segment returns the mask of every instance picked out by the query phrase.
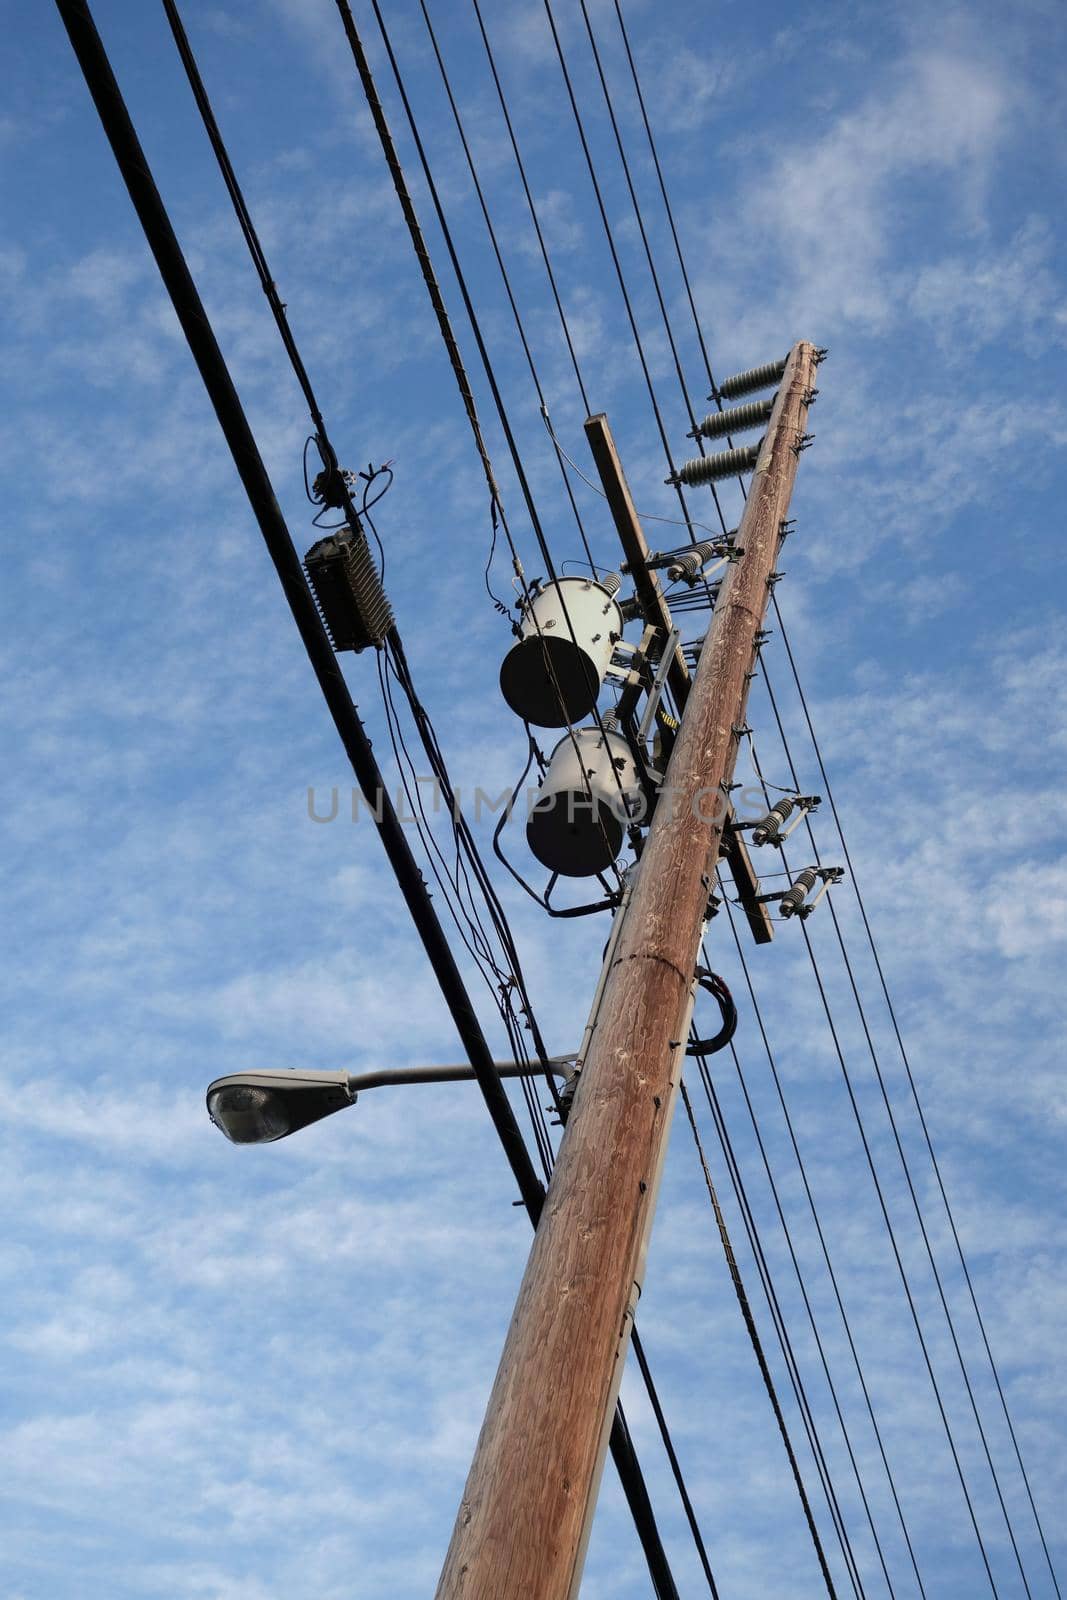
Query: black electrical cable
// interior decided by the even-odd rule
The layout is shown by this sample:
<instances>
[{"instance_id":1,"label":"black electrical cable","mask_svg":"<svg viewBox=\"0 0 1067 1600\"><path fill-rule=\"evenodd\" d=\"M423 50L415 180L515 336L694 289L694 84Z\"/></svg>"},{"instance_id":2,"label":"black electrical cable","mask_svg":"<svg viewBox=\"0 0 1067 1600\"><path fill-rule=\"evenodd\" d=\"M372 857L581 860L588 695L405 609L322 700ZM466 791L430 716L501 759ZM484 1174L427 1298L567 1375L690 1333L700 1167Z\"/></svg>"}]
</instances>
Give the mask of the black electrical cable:
<instances>
[{"instance_id":1,"label":"black electrical cable","mask_svg":"<svg viewBox=\"0 0 1067 1600\"><path fill-rule=\"evenodd\" d=\"M359 518L386 493L393 476L388 466L366 476L362 505L358 514L351 496L348 476L340 471L336 453L329 439L325 423L252 218L235 173L175 0L163 0L163 6L202 120L245 239L295 373L306 398L316 431L314 436L330 478L330 486L344 508L348 525L359 528ZM425 748L439 779L446 785L450 802L453 798L444 762L424 709L417 703L398 630L392 628L387 644L397 664L397 678L408 696ZM548 1127L530 1084L524 1078L522 1087L544 1163L544 1146L549 1143ZM480 859L476 867L499 930L503 914ZM455 804L451 808L458 853L465 846L475 858L477 851L469 831L463 836ZM532 1018L514 944L507 929L515 975ZM389 472L389 483L370 501L371 482L382 472ZM547 1070L547 1056L534 1022L539 1057L546 1066L546 1076L555 1093L555 1080ZM503 993L493 995L507 1030L512 1031ZM304 466L305 488L313 502L316 498L307 482L307 449L305 445ZM388 693L385 677L381 678L384 696ZM422 840L429 850L432 834ZM382 548L383 574L385 558Z\"/></svg>"},{"instance_id":2,"label":"black electrical cable","mask_svg":"<svg viewBox=\"0 0 1067 1600\"><path fill-rule=\"evenodd\" d=\"M641 209L595 34L590 18L586 0L580 0L580 6L614 138L655 294L683 400L692 428L698 429L698 417L693 406ZM714 482L709 485L723 532L727 532L727 523ZM703 439L697 434L696 444L701 457L706 454Z\"/></svg>"},{"instance_id":3,"label":"black electrical cable","mask_svg":"<svg viewBox=\"0 0 1067 1600\"><path fill-rule=\"evenodd\" d=\"M814 1412L761 1238L759 1229L713 1082L704 1062L698 1062L699 1072L728 1174L786 1369L801 1416L849 1578L857 1600L863 1600L865 1590ZM736 1048L731 1044L731 1055L736 1056Z\"/></svg>"},{"instance_id":4,"label":"black electrical cable","mask_svg":"<svg viewBox=\"0 0 1067 1600\"><path fill-rule=\"evenodd\" d=\"M719 1593L710 1564L703 1538L669 1428L636 1326L631 1331L631 1345L645 1384L668 1459L696 1548L713 1600L719 1600Z\"/></svg>"},{"instance_id":5,"label":"black electrical cable","mask_svg":"<svg viewBox=\"0 0 1067 1600\"><path fill-rule=\"evenodd\" d=\"M478 21L489 62L490 69L497 92L505 122L520 175L538 242L549 279L557 309L561 322L565 338L574 368L575 374L584 404L588 413L589 407L588 397L584 385L572 338L571 338L566 316L558 290L555 277L537 214L536 208L530 191L516 137L512 120L510 116L496 64L480 10L478 5L477 0L473 0L474 8ZM494 840L494 848L507 868L517 879L527 892L532 893L522 879L514 871L510 864L502 854L499 848L499 836L500 828L499 825ZM631 312L631 326L633 327L638 348L639 355L643 357L643 353L637 332L635 323ZM446 88L449 94L449 98L452 103L453 111L458 123L459 119L452 94L446 78ZM474 171L469 152L464 137L464 147L472 173L477 185L477 177ZM621 286L625 297L626 291L625 284L622 279L621 270L617 256L615 256L616 268L619 273ZM669 323L666 317L665 307L663 307L662 296L660 296L661 309L663 308L668 330L668 335L671 339L672 349L675 349ZM719 514L723 529L725 532L726 526L721 509L716 495L715 501ZM590 160L590 170L593 181L599 197L599 189L596 182L596 178ZM579 123L579 131L581 132L581 125L576 106L572 97L572 105L575 111L575 116ZM607 229L609 242L612 248L613 256L614 254L614 246L609 229ZM561 66L563 67L565 78L566 76L566 67L562 57L562 53L560 53ZM807 1506L806 1499L802 1494L802 1498L805 1499L805 1504L807 1512L810 1516L810 1507ZM498 249L497 256L503 272L503 264L500 260L500 254ZM690 532L692 535L693 529L692 522L689 523ZM651 383L646 370L646 378L649 382L651 392ZM553 435L554 442L556 442L557 451L561 450ZM636 195L634 196L635 209L637 209ZM696 422L695 415L692 419L695 428ZM652 395L654 406L655 404L655 397L653 391ZM651 255L649 255L650 267L652 264ZM638 210L638 219L640 224L641 218ZM550 422L548 431L552 432ZM483 213L485 210L484 199L483 201ZM662 424L661 425L661 436L663 435ZM527 768L523 771L528 770L529 762L527 762ZM438 59L440 64L440 56L438 51ZM679 377L681 377L681 372L679 366ZM646 238L646 252L648 247ZM632 184L631 186L631 192L633 195ZM461 138L463 136L461 127ZM436 41L434 45L436 51ZM605 93L607 93L606 86L605 87ZM621 152L621 142L620 144L620 154ZM587 159L589 159L587 149ZM677 364L677 355L675 350L676 358ZM544 413L546 416L547 423L547 413ZM665 436L663 441L666 443ZM512 303L514 309L514 300ZM689 411L692 412L691 406Z\"/></svg>"},{"instance_id":6,"label":"black electrical cable","mask_svg":"<svg viewBox=\"0 0 1067 1600\"><path fill-rule=\"evenodd\" d=\"M498 239L449 77L425 0L419 0L420 8L480 207L542 413L547 415L547 402ZM557 459L566 492L588 562L593 566L593 556L568 474L557 449Z\"/></svg>"},{"instance_id":7,"label":"black electrical cable","mask_svg":"<svg viewBox=\"0 0 1067 1600\"><path fill-rule=\"evenodd\" d=\"M989 1584L996 1600L999 1594L956 1443L937 1379L909 1279L904 1264L878 1172L816 955L805 922L801 919L801 930L833 1046L842 1075L890 1244L936 1403ZM781 851L782 864L787 866L784 846ZM914 1553L908 1538L909 1549L914 1563Z\"/></svg>"},{"instance_id":8,"label":"black electrical cable","mask_svg":"<svg viewBox=\"0 0 1067 1600\"><path fill-rule=\"evenodd\" d=\"M86 0L55 1L122 175L221 426L323 694L357 778L479 1084L532 1222L536 1225L545 1197L452 953L398 819L316 607L256 443L123 100ZM621 1407L617 1407L611 1433L611 1449L656 1583L659 1600L678 1599Z\"/></svg>"},{"instance_id":9,"label":"black electrical cable","mask_svg":"<svg viewBox=\"0 0 1067 1600\"><path fill-rule=\"evenodd\" d=\"M856 878L777 599L772 592L772 602L840 841L852 878L854 890L922 1129L997 1389L1039 1537L1057 1596L1060 1590L1022 1456L954 1220L868 918ZM996 1490L1026 1592L1031 1594L1016 1540L957 1337L880 1070L841 932L831 903L831 913L884 1098L945 1313ZM677 227L619 0L613 1L699 344L712 393L721 411L722 405L698 315ZM806 827L814 848L815 842L809 818ZM785 745L784 732L775 706L775 715ZM738 479L744 495L744 482Z\"/></svg>"},{"instance_id":10,"label":"black electrical cable","mask_svg":"<svg viewBox=\"0 0 1067 1600\"><path fill-rule=\"evenodd\" d=\"M677 349L669 328L669 319L648 240L641 216L640 208L629 170L626 155L611 101L610 92L603 71L595 39L585 5L585 0L581 0L583 13L599 77L601 82L616 142L633 204L647 259L660 308L668 331L668 337L672 352L675 358L675 366L683 396L691 417L694 428L696 427L696 419L694 415L680 362L677 355ZM945 1415L943 1406L941 1406L941 1400L915 1309L913 1304L909 1287L903 1272L903 1266L901 1268L902 1277L904 1278L904 1288L916 1323L916 1329L922 1346L939 1406L942 1414L954 1458L960 1475L961 1483L968 1509L986 1568L991 1584L993 1584L995 1594L996 1590L985 1549L958 1458L946 1415ZM676 228L674 227L673 212L671 212L666 187L656 151L642 95L641 95L640 86L636 67L630 50L628 40L625 40L626 48L663 196L669 212L669 218L690 300L691 309L693 310L694 320L697 326L698 335L700 334L699 319L696 317L695 305L693 300L678 238ZM1031 1594L1025 1576L1013 1529L1009 1518L988 1446L976 1406L974 1406L976 1421L977 1421L983 1444L986 1450L986 1454L992 1472L999 1499L1009 1528L1009 1535L1019 1564L1025 1590L1026 1589L1027 1595ZM700 335L701 348L708 366L709 378L718 399L707 355L707 350L701 335ZM868 1156L880 1201L883 1201L874 1165L868 1150ZM964 1368L964 1375L973 1406L974 1405L973 1396L966 1373ZM889 1217L883 1202L882 1202L887 1227L889 1226L892 1238L891 1226L889 1221ZM616 0L616 9L625 36L625 30L620 10ZM816 971L816 976L820 984L820 992L823 993L824 1004L827 1003L817 970ZM833 1032L833 1023L827 1005L827 1016ZM925 1228L922 1222L921 1214L920 1215L920 1226L923 1227L925 1239ZM896 1253L896 1245L893 1238L894 1252ZM559 42L556 37L557 50L559 50ZM844 1062L842 1057L842 1067L844 1071ZM945 1309L948 1311L947 1302L945 1303ZM844 947L842 943L842 953L844 954ZM811 954L814 965L814 954ZM910 1538L909 1543L909 1551L911 1550ZM858 991L856 997L859 1004ZM863 1134L863 1129L860 1127L861 1135ZM546 0L546 8L548 7L548 0ZM668 462L671 460L668 452ZM719 502L716 495L716 504ZM856 1108L858 1121L858 1108ZM905 1528L905 1535L907 1539L907 1533ZM808 825L810 833L810 821ZM808 938L805 930L805 938ZM937 1282L940 1289L940 1281ZM834 1034L836 1044L836 1033ZM562 64L562 52L561 55L561 64ZM953 1338L956 1339L953 1331ZM849 1085L851 1095L851 1085ZM935 1266L935 1276L936 1276L936 1266ZM721 408L721 399L719 403ZM945 1300L942 1293L942 1299ZM961 1365L962 1365L962 1356L961 1356ZM553 32L555 36L555 28ZM810 941L808 941L810 949ZM888 1098L887 1098L887 1106L888 1106ZM865 1148L867 1148L865 1140ZM700 442L698 438L698 445ZM721 515L721 508L720 508L720 515ZM910 1177L909 1177L909 1184L910 1184ZM931 1260L932 1260L932 1253L931 1253Z\"/></svg>"},{"instance_id":11,"label":"black electrical cable","mask_svg":"<svg viewBox=\"0 0 1067 1600\"><path fill-rule=\"evenodd\" d=\"M370 2L409 129L475 341L537 545L551 581L558 585L558 576L490 356L482 332L430 163L379 2ZM370 69L357 32L348 0L336 0L364 89L370 95L374 93ZM395 187L406 186L382 110L375 96L383 148L390 155ZM579 646L563 592L557 588L562 613L573 645ZM522 565L506 523L502 520L517 575L522 573ZM603 739L607 733L596 705L592 707L593 719ZM416 218L410 226L418 240L416 248L426 252ZM573 726L568 720L567 729L584 772ZM612 764L612 774L621 798L625 798L620 775ZM556 677L546 652L546 666L552 679Z\"/></svg>"},{"instance_id":12,"label":"black electrical cable","mask_svg":"<svg viewBox=\"0 0 1067 1600\"><path fill-rule=\"evenodd\" d=\"M881 1065L832 897L827 902L832 924L890 1126L910 1197L964 1384L1026 1595L1032 1598L1013 1524L1005 1499L954 1322L920 1202L889 1095ZM765 665L763 677L789 770L796 782L797 773L777 701ZM809 813L805 813L806 829L817 863L820 857Z\"/></svg>"},{"instance_id":13,"label":"black electrical cable","mask_svg":"<svg viewBox=\"0 0 1067 1600\"><path fill-rule=\"evenodd\" d=\"M859 882L844 833L785 625L776 597L772 596L773 607L821 777L821 785L825 792L848 869L850 879L917 1114L981 1336L1040 1540L1057 1598L1061 1592L1009 1409L998 1369L989 1341L958 1229L945 1186L924 1111L862 895Z\"/></svg>"},{"instance_id":14,"label":"black electrical cable","mask_svg":"<svg viewBox=\"0 0 1067 1600\"><path fill-rule=\"evenodd\" d=\"M543 1L557 55L604 230L649 396L657 426L671 473L675 472L672 454L631 300L584 127L550 1ZM675 489L686 525L692 529L692 521L681 485L676 483Z\"/></svg>"},{"instance_id":15,"label":"black electrical cable","mask_svg":"<svg viewBox=\"0 0 1067 1600\"><path fill-rule=\"evenodd\" d=\"M863 1368L854 1339L825 1236L781 1084L781 1079L728 900L726 912L763 1046L773 1078L818 1239L875 1436L905 1534L921 1595L925 1594L899 1502ZM895 1592L864 1481L829 1363L772 1166L739 1058L734 1050L731 1055L775 1207L810 1326L882 1570L891 1595Z\"/></svg>"},{"instance_id":16,"label":"black electrical cable","mask_svg":"<svg viewBox=\"0 0 1067 1600\"><path fill-rule=\"evenodd\" d=\"M548 277L563 333L585 410L587 415L592 411L580 369L574 343L550 259L537 210L522 159L480 7L479 0L471 0L487 55L492 76L500 103L523 189Z\"/></svg>"},{"instance_id":17,"label":"black electrical cable","mask_svg":"<svg viewBox=\"0 0 1067 1600\"><path fill-rule=\"evenodd\" d=\"M782 1438L830 1600L837 1600L836 1591L778 1396L735 1256L727 1227L704 1151L691 1101L683 1080L680 1089L732 1281L745 1324ZM699 1054L706 1067L706 1056L711 1051L697 1050L695 1040L690 1046L691 1052Z\"/></svg>"},{"instance_id":18,"label":"black electrical cable","mask_svg":"<svg viewBox=\"0 0 1067 1600\"><path fill-rule=\"evenodd\" d=\"M543 1201L543 1192L453 956L396 813L311 594L268 475L205 310L177 240L85 0L55 0L123 178L217 416L328 707L362 791L375 817L378 831L485 1098L530 1216L536 1223Z\"/></svg>"}]
</instances>

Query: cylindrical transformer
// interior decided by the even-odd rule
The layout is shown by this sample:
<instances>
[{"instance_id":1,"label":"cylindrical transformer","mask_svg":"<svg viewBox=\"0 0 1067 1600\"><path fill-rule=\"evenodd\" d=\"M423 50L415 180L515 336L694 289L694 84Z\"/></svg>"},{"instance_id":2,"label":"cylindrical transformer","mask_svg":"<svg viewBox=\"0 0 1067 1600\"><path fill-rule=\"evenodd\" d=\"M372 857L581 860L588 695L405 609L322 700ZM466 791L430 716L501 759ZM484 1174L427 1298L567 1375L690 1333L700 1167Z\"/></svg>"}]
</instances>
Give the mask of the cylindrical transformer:
<instances>
[{"instance_id":1,"label":"cylindrical transformer","mask_svg":"<svg viewBox=\"0 0 1067 1600\"><path fill-rule=\"evenodd\" d=\"M566 577L551 581L533 591L522 612L520 637L502 662L499 685L506 702L522 719L540 727L562 727L582 720L594 707L616 643L623 637L623 618L615 596L620 582L614 573L601 582L579 577Z\"/></svg>"},{"instance_id":2,"label":"cylindrical transformer","mask_svg":"<svg viewBox=\"0 0 1067 1600\"><path fill-rule=\"evenodd\" d=\"M566 736L554 749L538 797L527 819L527 841L532 852L547 869L565 877L588 877L606 869L621 852L628 822L641 814L644 799L634 758L623 736L586 727Z\"/></svg>"}]
</instances>

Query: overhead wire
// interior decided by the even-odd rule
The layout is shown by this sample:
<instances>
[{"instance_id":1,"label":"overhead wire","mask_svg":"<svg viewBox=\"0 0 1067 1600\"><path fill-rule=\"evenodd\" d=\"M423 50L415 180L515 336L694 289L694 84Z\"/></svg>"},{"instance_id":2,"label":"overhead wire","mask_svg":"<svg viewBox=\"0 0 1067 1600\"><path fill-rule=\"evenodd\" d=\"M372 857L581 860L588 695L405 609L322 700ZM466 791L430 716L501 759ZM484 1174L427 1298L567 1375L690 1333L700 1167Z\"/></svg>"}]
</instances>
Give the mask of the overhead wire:
<instances>
[{"instance_id":1,"label":"overhead wire","mask_svg":"<svg viewBox=\"0 0 1067 1600\"><path fill-rule=\"evenodd\" d=\"M1028 1500L1056 1594L1063 1599L1002 1384L983 1321L958 1230L949 1201L871 927L848 848L776 595L772 591L771 602L776 618L845 859L911 1093L951 1231ZM712 393L720 412L723 408L702 328L671 203L620 1L613 2L692 318ZM1025 1586L1029 1592L1013 1531L1008 1530ZM742 494L746 493L743 479L738 479ZM990 1458L990 1468L996 1481L996 1473ZM997 1494L1004 1506L998 1481Z\"/></svg>"},{"instance_id":2,"label":"overhead wire","mask_svg":"<svg viewBox=\"0 0 1067 1600\"><path fill-rule=\"evenodd\" d=\"M679 1087L730 1273L745 1324L782 1438L830 1600L836 1600L836 1590L776 1389L762 1345L705 1154L689 1094L683 1078ZM699 1053L706 1068L706 1052Z\"/></svg>"},{"instance_id":3,"label":"overhead wire","mask_svg":"<svg viewBox=\"0 0 1067 1600\"><path fill-rule=\"evenodd\" d=\"M918 1226L969 1402L1026 1596L1032 1595L1014 1527L999 1478L950 1306L892 1104L839 919L831 896L828 900L829 915L854 1001ZM795 783L799 781L777 700L764 664L763 678L790 774ZM809 813L805 813L806 830L816 861L821 860Z\"/></svg>"},{"instance_id":4,"label":"overhead wire","mask_svg":"<svg viewBox=\"0 0 1067 1600\"><path fill-rule=\"evenodd\" d=\"M579 647L564 593L559 589L557 573L510 420L444 208L379 1L371 0L371 5L423 175L458 286L538 548L559 598L561 611L573 645ZM348 0L335 0L362 84L375 115L375 120L398 195L408 195L404 211L416 249L429 261L429 256L381 105ZM513 568L523 585L527 616L532 617L539 637L544 637L530 604L531 596L518 550L505 517L499 517L512 557ZM604 828L580 752L573 723L569 720L565 724L597 823ZM546 672L555 684L562 708L564 703L547 650L545 657ZM611 774L622 803L626 802L620 775L612 763ZM593 719L605 743L608 736L599 712L594 705ZM462 364L453 336L454 360ZM462 388L471 389L464 373Z\"/></svg>"},{"instance_id":5,"label":"overhead wire","mask_svg":"<svg viewBox=\"0 0 1067 1600\"><path fill-rule=\"evenodd\" d=\"M161 0L184 69L240 227L292 367L309 408L319 451L350 525L358 531L361 515L354 503L347 477L340 470L337 454L329 438L325 421L228 151L175 0ZM397 680L407 696L426 752L437 777L446 786L458 851L467 851L495 924L512 959L514 981L522 992L546 1079L556 1093L555 1080L547 1065L547 1054L534 1021L513 940L474 841L454 801L444 761L431 724L416 695L398 630L393 626L385 646L392 656ZM542 1163L550 1137L543 1115L526 1079L521 1081ZM513 1016L508 1007L506 994L501 988L494 998L509 1036L513 1036ZM369 500L370 481L366 483L363 499L363 513L382 496ZM491 484L495 482L487 452L483 452ZM387 679L380 674L383 696L388 696ZM433 838L424 831L423 844L426 849ZM468 951L479 961L475 948L467 944Z\"/></svg>"},{"instance_id":6,"label":"overhead wire","mask_svg":"<svg viewBox=\"0 0 1067 1600\"><path fill-rule=\"evenodd\" d=\"M772 1273L755 1214L706 1061L698 1061L699 1075L712 1118L727 1173L741 1217L787 1374L798 1407L848 1575L857 1600L864 1600L865 1589L816 1418ZM730 1043L731 1054L736 1056L736 1044Z\"/></svg>"},{"instance_id":7,"label":"overhead wire","mask_svg":"<svg viewBox=\"0 0 1067 1600\"><path fill-rule=\"evenodd\" d=\"M684 377L676 346L670 331L669 318L656 271L647 234L641 218L640 209L626 157L621 135L611 102L611 97L597 47L595 37L586 6L585 0L581 0L581 7L596 65L598 74L604 94L620 158L637 219L639 229L653 283L664 320L668 338L675 361L675 367L684 399L695 429L697 426ZM722 404L711 368L710 360L697 313L691 287L677 230L667 190L662 168L656 148L653 134L638 76L636 65L626 32L619 0L615 0L615 8L622 33L628 62L630 66L636 92L651 151L656 172L667 213L672 235L674 242L697 334L713 393L721 411ZM993 1478L999 1502L1003 1511L1007 1525L1010 1539L1017 1561L1025 1590L1029 1597L1030 1589L1027 1581L1010 1516L1007 1510L996 1471L974 1397L970 1381L954 1330L947 1302L945 1298L931 1248L919 1205L905 1162L905 1168L908 1178L909 1189L915 1202L916 1211L922 1233L927 1246L938 1287L952 1334L954 1344L959 1357L969 1398L971 1402L987 1459ZM941 1404L941 1399L923 1340L921 1327L915 1312L906 1278L904 1276L904 1286L916 1323L916 1329L920 1339L930 1372L930 1376L934 1386L935 1392L945 1425L953 1455L961 1479L964 1495L971 1518L974 1530L990 1581L996 1594L996 1589L980 1532L962 1472L949 1426L947 1417ZM877 1061L866 1020L863 1014L862 1005L854 978L837 922L836 915L831 908L831 914L838 932L842 953L848 968L850 979L860 1013L863 1020L864 1030L867 1035L883 1095L901 1157L904 1161L903 1147L900 1142L888 1097ZM1039 1531L1047 1560L1048 1554L1047 1545L1040 1525L1028 1480L1023 1469L1023 1473L1032 1509L1038 1524ZM872 1159L871 1164L871 1170L879 1196L880 1202L882 1198L878 1183L877 1174ZM1020 1467L1022 1467L1021 1456L1018 1451L1017 1440L1014 1440L1014 1430L1012 1430L1013 1438ZM816 966L816 977L820 984L820 990L826 1003L825 992L822 987ZM795 663L792 663L798 689L800 690L799 678L796 674ZM887 1228L890 1226L888 1213L883 1206ZM827 1017L833 1032L833 1024L827 1006ZM553 29L554 37L555 37L558 51L560 47L558 37ZM811 833L810 817L806 821L809 834ZM780 613L775 600L775 609L780 619ZM743 480L739 480L744 495L744 489ZM840 832L839 819L836 818L836 807L835 810L835 819L838 823ZM716 494L716 505L719 506L718 498ZM858 1109L853 1101L856 1110L858 1120ZM1055 1585L1055 1575L1053 1571L1053 1580ZM884 975L882 980L885 990ZM844 1070L844 1063L842 1057L842 1067ZM911 1545L909 1540L909 1551L911 1551ZM888 1001L888 990L885 995ZM903 1266L900 1262L903 1277ZM1051 1570L1051 1561L1049 1560L1050 1572ZM836 1032L834 1036L837 1045ZM808 721L810 729L810 715ZM807 934L805 929L805 937L807 940ZM896 1248L894 1239L894 1252ZM546 8L548 4L548 0L546 0ZM698 434L698 446L700 442ZM863 1131L861 1124L861 1136ZM868 932L870 937L869 923ZM814 964L814 953L812 957ZM721 517L721 507L719 507Z\"/></svg>"},{"instance_id":8,"label":"overhead wire","mask_svg":"<svg viewBox=\"0 0 1067 1600\"><path fill-rule=\"evenodd\" d=\"M583 402L588 412L589 402L573 342L570 336L564 308L557 289L555 277L537 214L536 208L525 173L512 120L509 113L502 85L485 25L477 1L473 0L475 10L489 61L490 68L497 91L512 147L523 181L523 187L537 236L540 249L553 289L553 295L571 357ZM654 410L658 419L662 439L673 472L673 464L670 460L670 451L649 371L644 356L643 347L630 301L620 262L608 222L598 181L571 83L562 49L551 12L546 0L546 8L556 44L557 54L567 85L573 112L575 117L601 214L622 292L629 316L631 327L639 357L641 361ZM693 524L679 486L679 497L687 519L686 524L692 537ZM546 425L551 433L559 451L563 453L555 437L551 422L544 407L542 411ZM716 502L724 533L726 524L716 495Z\"/></svg>"},{"instance_id":9,"label":"overhead wire","mask_svg":"<svg viewBox=\"0 0 1067 1600\"><path fill-rule=\"evenodd\" d=\"M381 837L453 1019L466 1048L531 1220L536 1224L544 1197L459 971L384 786L383 778L311 593L253 435L167 213L85 0L57 0L57 6L125 183L224 434L317 679L364 796L375 815ZM658 1568L657 1591L664 1599L677 1593L654 1523L621 1410L617 1410L611 1436L613 1453L628 1469L623 1482L653 1569L649 1532L654 1536Z\"/></svg>"},{"instance_id":10,"label":"overhead wire","mask_svg":"<svg viewBox=\"0 0 1067 1600\"><path fill-rule=\"evenodd\" d=\"M458 108L427 9L423 2L422 11L472 178L477 192L498 265L504 280L506 290L541 406L542 414L547 420L547 405L508 276L507 271L473 160ZM663 1414L653 1386L650 1395L668 1454L698 1548L701 1560L714 1593L714 1581L688 1496ZM404 90L398 67L379 8L373 0L373 7L406 111L410 128L416 143L425 178L433 194L436 189L418 130ZM498 406L508 439L513 461L520 479L540 548L552 579L556 578L555 567L530 497L520 459L499 397ZM568 495L575 513L586 553L591 562L592 557L565 469L561 460L560 465ZM499 825L494 838L494 848L512 875L518 877L500 850L498 843L500 830ZM645 1359L640 1362L646 1386L653 1382ZM448 228L442 211L437 200L438 218L443 230ZM458 257L451 251L453 271L460 272ZM598 711L594 711L595 720L603 735L605 731ZM491 384L495 396L499 396L499 391L490 373ZM465 295L469 314L473 317L473 309ZM529 887L519 878L524 888Z\"/></svg>"},{"instance_id":11,"label":"overhead wire","mask_svg":"<svg viewBox=\"0 0 1067 1600\"><path fill-rule=\"evenodd\" d=\"M913 1291L909 1280L862 1114L848 1067L826 987L806 924L801 919L801 931L835 1054L837 1058L886 1231L935 1400L987 1578L995 1600L999 1600L999 1593L958 1448L935 1371ZM784 845L780 852L784 865L788 865Z\"/></svg>"},{"instance_id":12,"label":"overhead wire","mask_svg":"<svg viewBox=\"0 0 1067 1600\"><path fill-rule=\"evenodd\" d=\"M868 1381L855 1339L832 1257L784 1091L781 1076L730 906L726 901L727 916L750 1001L779 1102L827 1274L889 1486L921 1595L925 1590L871 1396ZM825 1378L877 1556L891 1597L895 1590L858 1457L831 1369L824 1339L820 1331L765 1140L739 1056L734 1048L731 1055L770 1191Z\"/></svg>"},{"instance_id":13,"label":"overhead wire","mask_svg":"<svg viewBox=\"0 0 1067 1600\"><path fill-rule=\"evenodd\" d=\"M1061 1591L996 1362L990 1344L957 1224L949 1199L923 1107L863 898L859 881L843 829L782 615L776 597L772 596L772 604L820 774L821 785L825 792L848 869L850 881L860 914L914 1105L969 1295L1030 1507L1056 1595L1061 1598Z\"/></svg>"}]
</instances>

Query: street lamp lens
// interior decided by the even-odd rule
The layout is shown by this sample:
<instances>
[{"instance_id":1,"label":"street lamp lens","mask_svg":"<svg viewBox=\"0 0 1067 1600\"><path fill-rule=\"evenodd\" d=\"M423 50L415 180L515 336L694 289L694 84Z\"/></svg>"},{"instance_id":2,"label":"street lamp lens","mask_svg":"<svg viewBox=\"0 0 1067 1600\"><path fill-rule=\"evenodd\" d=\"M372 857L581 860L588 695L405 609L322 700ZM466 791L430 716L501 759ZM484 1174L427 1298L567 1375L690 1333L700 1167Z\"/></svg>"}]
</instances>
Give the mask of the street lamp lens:
<instances>
[{"instance_id":1,"label":"street lamp lens","mask_svg":"<svg viewBox=\"0 0 1067 1600\"><path fill-rule=\"evenodd\" d=\"M290 1119L282 1096L269 1089L250 1085L231 1084L212 1091L208 1099L209 1114L221 1131L235 1144L269 1142L282 1137L290 1131Z\"/></svg>"}]
</instances>

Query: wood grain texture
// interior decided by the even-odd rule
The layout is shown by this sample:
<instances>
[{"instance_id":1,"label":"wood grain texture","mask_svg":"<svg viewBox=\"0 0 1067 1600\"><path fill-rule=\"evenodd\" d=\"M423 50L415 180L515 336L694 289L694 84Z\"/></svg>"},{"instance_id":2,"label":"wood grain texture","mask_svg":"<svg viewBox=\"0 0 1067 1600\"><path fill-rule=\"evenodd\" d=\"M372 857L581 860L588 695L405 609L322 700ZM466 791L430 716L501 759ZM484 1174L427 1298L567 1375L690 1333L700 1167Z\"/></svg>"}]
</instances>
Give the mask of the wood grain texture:
<instances>
[{"instance_id":1,"label":"wood grain texture","mask_svg":"<svg viewBox=\"0 0 1067 1600\"><path fill-rule=\"evenodd\" d=\"M806 419L805 395L814 383L815 350L803 342L791 352L753 480L738 537L745 554L728 572L698 666L633 891L614 949L572 1111L516 1305L437 1592L438 1600L569 1600L576 1592L606 1441L606 1425L629 1332L630 1309L639 1281L689 1018L693 974L724 814L722 786L732 775L754 651L797 466L794 445Z\"/></svg>"}]
</instances>

